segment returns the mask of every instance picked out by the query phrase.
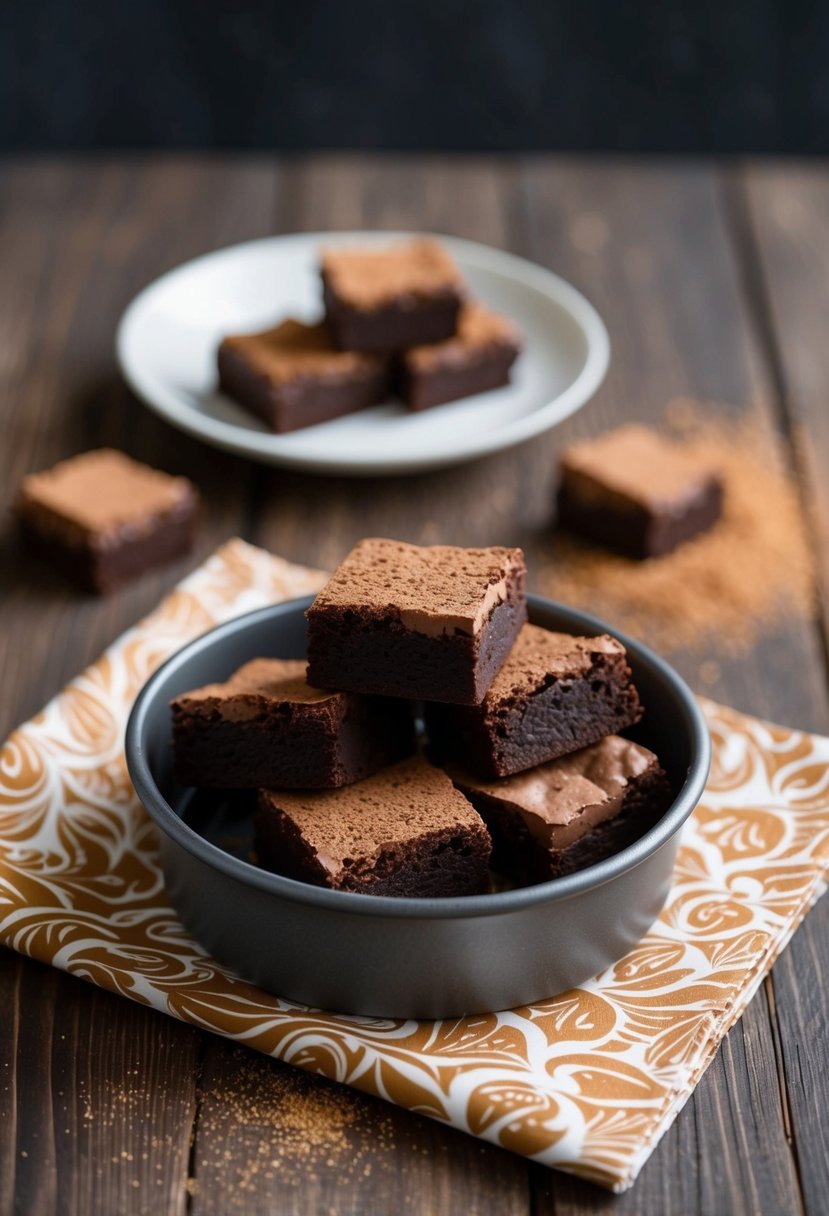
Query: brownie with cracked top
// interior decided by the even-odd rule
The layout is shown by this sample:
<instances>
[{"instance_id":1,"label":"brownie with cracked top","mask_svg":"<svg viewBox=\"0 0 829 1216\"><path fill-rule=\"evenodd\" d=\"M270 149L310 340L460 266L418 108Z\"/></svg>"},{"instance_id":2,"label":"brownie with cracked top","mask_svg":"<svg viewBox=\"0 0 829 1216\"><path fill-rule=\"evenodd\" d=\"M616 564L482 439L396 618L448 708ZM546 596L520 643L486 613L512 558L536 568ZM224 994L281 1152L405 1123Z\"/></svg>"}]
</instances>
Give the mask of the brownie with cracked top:
<instances>
[{"instance_id":1,"label":"brownie with cracked top","mask_svg":"<svg viewBox=\"0 0 829 1216\"><path fill-rule=\"evenodd\" d=\"M219 346L218 364L220 388L279 434L322 423L382 402L387 398L391 385L390 361L377 355L340 350L333 343L329 329L324 323L309 324L289 319L275 327L259 333L226 337Z\"/></svg>"},{"instance_id":2,"label":"brownie with cracked top","mask_svg":"<svg viewBox=\"0 0 829 1216\"><path fill-rule=\"evenodd\" d=\"M349 246L322 251L321 272L326 319L340 349L355 351L391 352L426 343L439 342L455 334L465 289L459 270L451 257L437 242L429 239L418 239L381 248Z\"/></svg>"},{"instance_id":3,"label":"brownie with cracked top","mask_svg":"<svg viewBox=\"0 0 829 1216\"><path fill-rule=\"evenodd\" d=\"M456 335L442 342L414 347L401 353L399 367L400 394L410 411L419 411L509 384L511 368L521 349L521 342L517 329L510 321L477 302L468 302L462 307Z\"/></svg>"},{"instance_id":4,"label":"brownie with cracked top","mask_svg":"<svg viewBox=\"0 0 829 1216\"><path fill-rule=\"evenodd\" d=\"M187 478L172 476L141 463L114 449L97 449L66 459L48 470L24 477L13 509L25 549L86 589L103 594L144 572L167 563L189 551L195 539L199 508L199 493Z\"/></svg>"},{"instance_id":5,"label":"brownie with cracked top","mask_svg":"<svg viewBox=\"0 0 829 1216\"><path fill-rule=\"evenodd\" d=\"M175 774L179 784L211 788L255 788L261 786L296 788L331 788L353 783L414 751L414 724L409 706L403 702L313 688L305 681L305 661L260 658L246 663L229 680L180 694L172 703Z\"/></svg>"},{"instance_id":6,"label":"brownie with cracked top","mask_svg":"<svg viewBox=\"0 0 829 1216\"><path fill-rule=\"evenodd\" d=\"M719 471L689 456L681 447L645 427L629 424L593 439L571 445L562 454L557 502L559 523L574 532L628 556L639 558L660 556L716 524L723 510L723 485Z\"/></svg>"},{"instance_id":7,"label":"brownie with cracked top","mask_svg":"<svg viewBox=\"0 0 829 1216\"><path fill-rule=\"evenodd\" d=\"M480 705L472 707L429 704L424 708L431 755L436 759L458 762L480 777L500 777L516 773L579 749L630 726L643 715L623 645L610 636L576 637L526 624Z\"/></svg>"},{"instance_id":8,"label":"brownie with cracked top","mask_svg":"<svg viewBox=\"0 0 829 1216\"><path fill-rule=\"evenodd\" d=\"M443 772L431 766L421 756L414 756L344 789L313 793L260 790L255 825L257 854L264 866L288 877L338 890L385 896L442 897L477 894L488 889L489 835L479 815Z\"/></svg>"},{"instance_id":9,"label":"brownie with cracked top","mask_svg":"<svg viewBox=\"0 0 829 1216\"><path fill-rule=\"evenodd\" d=\"M511 548L420 547L387 539L363 539L346 557L308 610L308 681L316 687L335 687L363 693L471 705L480 704L526 620L525 565L522 550Z\"/></svg>"},{"instance_id":10,"label":"brownie with cracked top","mask_svg":"<svg viewBox=\"0 0 829 1216\"><path fill-rule=\"evenodd\" d=\"M593 864L626 848L657 822L671 802L671 789L657 757L644 747L614 734L587 748L513 776L485 781L457 769L450 770L457 787L466 795L485 820L493 841L493 866L518 885L529 885L563 876Z\"/></svg>"}]
</instances>

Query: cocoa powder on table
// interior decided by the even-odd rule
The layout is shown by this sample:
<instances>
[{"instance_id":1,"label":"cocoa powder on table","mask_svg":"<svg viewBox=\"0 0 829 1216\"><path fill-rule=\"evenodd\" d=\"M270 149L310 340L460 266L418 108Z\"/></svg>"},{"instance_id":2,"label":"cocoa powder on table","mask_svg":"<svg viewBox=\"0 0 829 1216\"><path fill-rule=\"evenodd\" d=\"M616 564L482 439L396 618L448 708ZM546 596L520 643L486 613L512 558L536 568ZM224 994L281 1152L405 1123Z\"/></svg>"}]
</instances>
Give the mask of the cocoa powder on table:
<instances>
[{"instance_id":1,"label":"cocoa powder on table","mask_svg":"<svg viewBox=\"0 0 829 1216\"><path fill-rule=\"evenodd\" d=\"M793 616L808 618L814 613L816 596L814 569L796 480L784 466L769 428L757 414L728 419L699 404L682 399L669 404L662 429L693 457L720 470L725 486L723 517L710 531L687 542L668 555L639 561L617 556L557 531L539 573L539 589L546 595L605 618L618 627L664 650L681 649L732 654L746 652L763 635Z\"/></svg>"}]
</instances>

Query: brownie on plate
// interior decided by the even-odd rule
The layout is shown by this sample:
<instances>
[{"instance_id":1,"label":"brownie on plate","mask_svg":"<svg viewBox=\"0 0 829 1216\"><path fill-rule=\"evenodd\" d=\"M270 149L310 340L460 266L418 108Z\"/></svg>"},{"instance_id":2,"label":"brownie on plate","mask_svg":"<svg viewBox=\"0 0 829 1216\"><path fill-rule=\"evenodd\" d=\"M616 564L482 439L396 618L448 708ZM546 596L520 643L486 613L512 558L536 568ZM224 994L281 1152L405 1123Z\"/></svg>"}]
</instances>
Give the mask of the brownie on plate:
<instances>
[{"instance_id":1,"label":"brownie on plate","mask_svg":"<svg viewBox=\"0 0 829 1216\"><path fill-rule=\"evenodd\" d=\"M453 769L454 782L480 812L493 838L493 866L520 886L554 879L598 862L633 843L658 820L670 804L671 794L667 779L655 755L634 742L614 735L579 751L524 772L498 780L485 781Z\"/></svg>"},{"instance_id":2,"label":"brownie on plate","mask_svg":"<svg viewBox=\"0 0 829 1216\"><path fill-rule=\"evenodd\" d=\"M400 358L399 384L402 398L410 410L419 411L508 384L512 366L521 349L521 342L516 328L511 322L477 302L468 302L461 308L457 333L452 337L439 343L414 347L403 352Z\"/></svg>"},{"instance_id":3,"label":"brownie on plate","mask_svg":"<svg viewBox=\"0 0 829 1216\"><path fill-rule=\"evenodd\" d=\"M256 822L256 848L261 864L281 874L319 886L380 896L438 897L477 894L487 889L490 840L482 819L444 773L430 766L422 757L414 756L344 789L314 793L260 790Z\"/></svg>"},{"instance_id":4,"label":"brownie on plate","mask_svg":"<svg viewBox=\"0 0 829 1216\"><path fill-rule=\"evenodd\" d=\"M333 345L328 327L323 323L310 325L290 319L262 333L225 337L217 351L220 388L279 434L325 422L384 401L389 394L391 379L389 362L380 356L340 350Z\"/></svg>"},{"instance_id":5,"label":"brownie on plate","mask_svg":"<svg viewBox=\"0 0 829 1216\"><path fill-rule=\"evenodd\" d=\"M718 471L689 457L680 447L640 425L626 425L595 439L573 444L562 453L557 516L562 525L611 549L636 558L655 557L669 552L682 542L708 529L720 518L724 491Z\"/></svg>"},{"instance_id":6,"label":"brownie on plate","mask_svg":"<svg viewBox=\"0 0 829 1216\"><path fill-rule=\"evenodd\" d=\"M410 707L404 703L309 687L305 679L305 661L260 658L244 664L227 682L208 685L180 695L172 702L175 773L180 784L214 788L255 788L261 786L296 788L332 788L355 782L412 752L414 745L414 726Z\"/></svg>"},{"instance_id":7,"label":"brownie on plate","mask_svg":"<svg viewBox=\"0 0 829 1216\"><path fill-rule=\"evenodd\" d=\"M308 682L317 687L340 688L363 693L471 705L480 704L526 619L524 556L520 549L502 548L466 549L448 546L421 547L386 539L364 539L346 557L308 610Z\"/></svg>"},{"instance_id":8,"label":"brownie on plate","mask_svg":"<svg viewBox=\"0 0 829 1216\"><path fill-rule=\"evenodd\" d=\"M457 762L480 777L499 777L511 775L589 745L638 721L643 714L623 645L607 635L589 638L557 633L526 624L484 698L478 707L429 704L424 708L432 758Z\"/></svg>"},{"instance_id":9,"label":"brownie on plate","mask_svg":"<svg viewBox=\"0 0 829 1216\"><path fill-rule=\"evenodd\" d=\"M185 554L194 544L200 497L190 480L172 476L135 461L117 450L99 449L64 460L49 470L25 476L13 507L26 551L45 561L86 589L102 594L140 574Z\"/></svg>"},{"instance_id":10,"label":"brownie on plate","mask_svg":"<svg viewBox=\"0 0 829 1216\"><path fill-rule=\"evenodd\" d=\"M418 239L382 248L343 247L324 251L320 262L326 317L337 345L345 350L387 352L449 338L455 333L464 289L462 277L453 260L439 244L430 239Z\"/></svg>"}]
</instances>

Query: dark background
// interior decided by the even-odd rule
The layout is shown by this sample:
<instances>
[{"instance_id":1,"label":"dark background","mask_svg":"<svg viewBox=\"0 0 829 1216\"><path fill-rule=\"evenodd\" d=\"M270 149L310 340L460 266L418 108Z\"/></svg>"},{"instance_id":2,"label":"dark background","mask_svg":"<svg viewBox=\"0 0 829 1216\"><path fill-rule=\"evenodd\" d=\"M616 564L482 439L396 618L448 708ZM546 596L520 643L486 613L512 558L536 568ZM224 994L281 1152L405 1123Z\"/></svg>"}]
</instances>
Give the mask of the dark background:
<instances>
[{"instance_id":1,"label":"dark background","mask_svg":"<svg viewBox=\"0 0 829 1216\"><path fill-rule=\"evenodd\" d=\"M215 3L210 0L0 0L0 148L12 149L172 148L582 150L823 153L829 150L829 5L798 0L515 0L365 0Z\"/></svg>"}]
</instances>

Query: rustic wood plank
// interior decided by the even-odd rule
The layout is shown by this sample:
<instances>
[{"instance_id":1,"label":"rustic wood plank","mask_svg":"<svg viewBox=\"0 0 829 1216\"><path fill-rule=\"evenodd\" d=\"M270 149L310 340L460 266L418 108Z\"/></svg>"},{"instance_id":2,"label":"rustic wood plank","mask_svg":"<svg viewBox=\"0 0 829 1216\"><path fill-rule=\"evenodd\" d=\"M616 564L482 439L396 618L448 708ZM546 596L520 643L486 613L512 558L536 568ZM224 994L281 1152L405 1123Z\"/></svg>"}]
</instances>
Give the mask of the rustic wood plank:
<instances>
[{"instance_id":1,"label":"rustic wood plank","mask_svg":"<svg viewBox=\"0 0 829 1216\"><path fill-rule=\"evenodd\" d=\"M143 614L198 560L246 525L250 492L247 464L172 431L133 399L116 372L113 348L115 326L130 297L156 275L194 254L270 229L277 188L276 171L256 163L238 163L229 174L218 161L130 161L66 165L49 159L7 168L0 182L0 248L4 287L0 309L0 390L7 405L7 442L0 447L0 539L5 560L0 563L0 595L4 604L4 629L0 638L0 663L7 679L0 719L0 734L34 711L110 641ZM122 447L137 458L194 478L205 489L206 511L195 555L143 578L103 601L80 595L43 568L29 567L15 549L6 509L23 474L78 451L106 444Z\"/></svg>"},{"instance_id":2,"label":"rustic wood plank","mask_svg":"<svg viewBox=\"0 0 829 1216\"><path fill-rule=\"evenodd\" d=\"M0 1138L0 1211L8 1213L13 1211L17 1160L19 1152L16 1119L18 1099L18 1056L20 1041L20 1015L19 996L21 976L25 964L19 957L6 950L0 950L0 1061L0 1126L5 1132Z\"/></svg>"},{"instance_id":3,"label":"rustic wood plank","mask_svg":"<svg viewBox=\"0 0 829 1216\"><path fill-rule=\"evenodd\" d=\"M629 418L657 422L671 398L687 397L737 410L751 410L772 429L778 418L773 384L743 299L737 256L729 233L715 176L707 168L684 163L655 165L539 160L528 172L525 186L533 236L523 252L562 274L584 290L608 323L613 351L610 375L592 403L554 432L557 449L575 435L589 435ZM762 656L719 658L720 678L700 690L746 711L811 729L821 729L829 720L829 698L821 674L821 644L810 622L793 620L763 641ZM699 687L700 655L675 652L669 658L694 687Z\"/></svg>"},{"instance_id":4,"label":"rustic wood plank","mask_svg":"<svg viewBox=\"0 0 829 1216\"><path fill-rule=\"evenodd\" d=\"M139 456L188 472L210 488L212 505L203 548L250 521L255 538L294 559L331 565L359 535L380 530L418 541L523 542L532 560L546 545L556 449L565 437L612 424L631 411L651 418L676 394L748 404L774 417L777 403L760 346L748 323L711 173L700 169L538 161L528 166L477 160L320 158L281 169L222 161L119 163L70 171L53 161L24 166L0 184L0 266L14 292L0 293L0 382L10 410L15 443L0 452L0 486L7 495L26 466L31 468L93 443L118 442ZM587 292L611 325L614 371L594 405L556 434L465 469L396 481L341 481L257 471L248 503L249 466L172 434L133 402L111 374L112 359L101 338L133 291L165 267L217 243L278 228L430 226L513 248L559 270ZM820 1150L820 1128L807 1128L820 1079L818 1055L803 1050L825 1026L825 1013L804 1001L794 973L776 1021L766 997L755 1002L631 1194L619 1202L549 1171L533 1170L535 1211L666 1211L800 1211L801 1202L774 1062L778 1034L798 1142ZM314 1181L289 1182L290 1169L251 1169L245 1211L312 1210L321 1198L343 1211L365 1211L378 1192L390 1209L451 1211L526 1212L525 1165L515 1158L354 1094L344 1141L372 1171L357 1178L326 1163ZM101 645L153 602L176 575L172 570L110 603L79 602L45 575L5 575L6 614L15 628L0 640L0 662L11 675L8 725L34 708ZM258 1161L260 1144L275 1146L273 1116L246 1123L237 1113L247 1091L246 1068L277 1093L272 1105L310 1117L328 1087L231 1047L206 1037L200 1117L193 1157L192 1203L204 1211L233 1210L233 1162ZM818 727L828 719L815 636L799 625L775 638L763 657L723 667L716 695L772 716ZM0 1114L12 1100L21 1111L17 1129L42 1129L43 1178L26 1175L18 1203L49 1204L58 1171L76 1210L88 1210L92 1165L57 1137L47 1074L33 1047L44 1026L23 1041L24 1027L0 1021L0 1059L20 1058L28 1092L0 1091ZM68 986L79 986L77 1024L89 1016L88 990L55 973L13 960L2 989L25 983L27 1016L51 1019ZM105 1162L101 1191L140 1210L144 1187L118 1190L127 1171L104 1157L117 1138L103 1129L95 1146L95 1169ZM118 1006L119 1036L138 1040L158 1017L108 997ZM195 1064L187 1048L162 1074L184 1096ZM105 1111L106 1074L91 1043L86 1057L98 1111ZM170 1184L152 1206L178 1212L187 1195ZM141 1145L141 1129L121 1124L118 1152ZM790 1085L798 1050L805 1053L802 1104ZM181 1178L181 1145L163 1177ZM65 1051L85 1051L80 1024ZM679 660L693 681L699 660ZM60 1048L57 1072L73 1076ZM807 1211L820 1211L807 1181ZM775 971L775 985L802 937Z\"/></svg>"},{"instance_id":5,"label":"rustic wood plank","mask_svg":"<svg viewBox=\"0 0 829 1216\"><path fill-rule=\"evenodd\" d=\"M631 417L656 422L670 398L683 396L750 409L773 422L775 401L762 354L745 308L739 276L713 173L705 167L682 165L627 165L539 160L526 169L523 185L529 217L527 246L517 249L575 282L598 307L611 332L613 360L608 379L592 404L556 432L560 444L573 435L592 433ZM613 1206L621 1212L760 1212L799 1211L801 1203L795 1162L788 1146L774 1055L774 1019L763 994L753 1004L645 1169L635 1189ZM770 641L779 659L799 674L797 684L776 682L778 659L769 660L769 647L732 663L719 661L721 674L713 694L758 714L817 726L829 717L825 684L820 674L819 645L808 623L793 621ZM586 1187L549 1176L540 1185L537 1213L586 1211L591 1200ZM693 684L698 684L699 657L680 653L670 657ZM751 1117L755 1108L765 1112L762 1128ZM760 1181L756 1190L746 1182L749 1173Z\"/></svg>"},{"instance_id":6,"label":"rustic wood plank","mask_svg":"<svg viewBox=\"0 0 829 1216\"><path fill-rule=\"evenodd\" d=\"M829 487L826 475L829 464L829 411L826 406L829 360L822 323L829 305L829 171L817 165L786 168L752 167L739 178L731 179L732 202L744 230L744 244L755 263L755 273L747 278L747 287L759 328L765 327L773 336L769 352L781 416L793 439L793 450L808 515L812 525L822 593L824 642L829 645ZM829 1042L829 1011L825 1000L829 984L829 905L824 899L811 914L772 973L772 989L780 1029L779 1042L801 1183L809 1212L821 1212L829 1186L829 1136L823 1115L829 1101L829 1077L820 1062L821 1055L807 1046Z\"/></svg>"},{"instance_id":7,"label":"rustic wood plank","mask_svg":"<svg viewBox=\"0 0 829 1216\"><path fill-rule=\"evenodd\" d=\"M11 1032L0 1036L4 1079L1 1101L4 1133L0 1150L0 1210L34 1216L50 1213L128 1212L132 1213L183 1212L195 1103L193 1082L200 1039L198 1032L113 995L3 951L0 955L0 995Z\"/></svg>"},{"instance_id":8,"label":"rustic wood plank","mask_svg":"<svg viewBox=\"0 0 829 1216\"><path fill-rule=\"evenodd\" d=\"M216 1050L208 1049L202 1080L198 1137L194 1150L193 1216L222 1216L238 1212L251 1216L277 1211L285 1216L306 1216L308 1212L355 1216L384 1216L391 1212L452 1216L461 1212L470 1216L523 1216L529 1210L525 1164L510 1154L348 1088L270 1061L244 1048L230 1048L216 1041Z\"/></svg>"},{"instance_id":9,"label":"rustic wood plank","mask_svg":"<svg viewBox=\"0 0 829 1216\"><path fill-rule=\"evenodd\" d=\"M741 191L736 203L744 208L748 239L757 243L758 274L750 286L760 324L764 318L776 337L771 354L778 384L781 412L794 437L796 458L816 540L815 548L824 595L822 603L824 629L829 638L829 487L826 474L829 463L829 411L826 404L829 362L823 322L829 293L829 250L826 243L829 230L829 172L824 165L779 169L753 167L734 184Z\"/></svg>"},{"instance_id":10,"label":"rustic wood plank","mask_svg":"<svg viewBox=\"0 0 829 1216\"><path fill-rule=\"evenodd\" d=\"M208 160L69 164L50 158L7 167L0 179L0 252L4 289L0 294L0 380L8 441L0 446L0 491L3 522L0 586L4 618L0 655L5 684L0 726L3 734L40 705L120 632L156 603L165 590L223 538L244 528L250 510L246 465L174 434L134 400L117 377L112 346L116 321L131 296L156 274L210 247L269 231L276 199L276 172L265 164L238 162L229 175L220 162ZM129 1002L101 994L59 973L27 963L6 963L20 987L19 1000L0 1021L0 1053L17 1058L16 1120L1 1141L16 1146L10 1182L19 1212L183 1210L189 1137L195 1106L195 1064L200 1036ZM161 467L191 475L207 492L207 512L195 558L153 575L103 601L81 596L42 569L30 568L20 559L7 526L5 508L23 473L100 443L113 444ZM173 1138L167 1111L179 1121Z\"/></svg>"}]
</instances>

